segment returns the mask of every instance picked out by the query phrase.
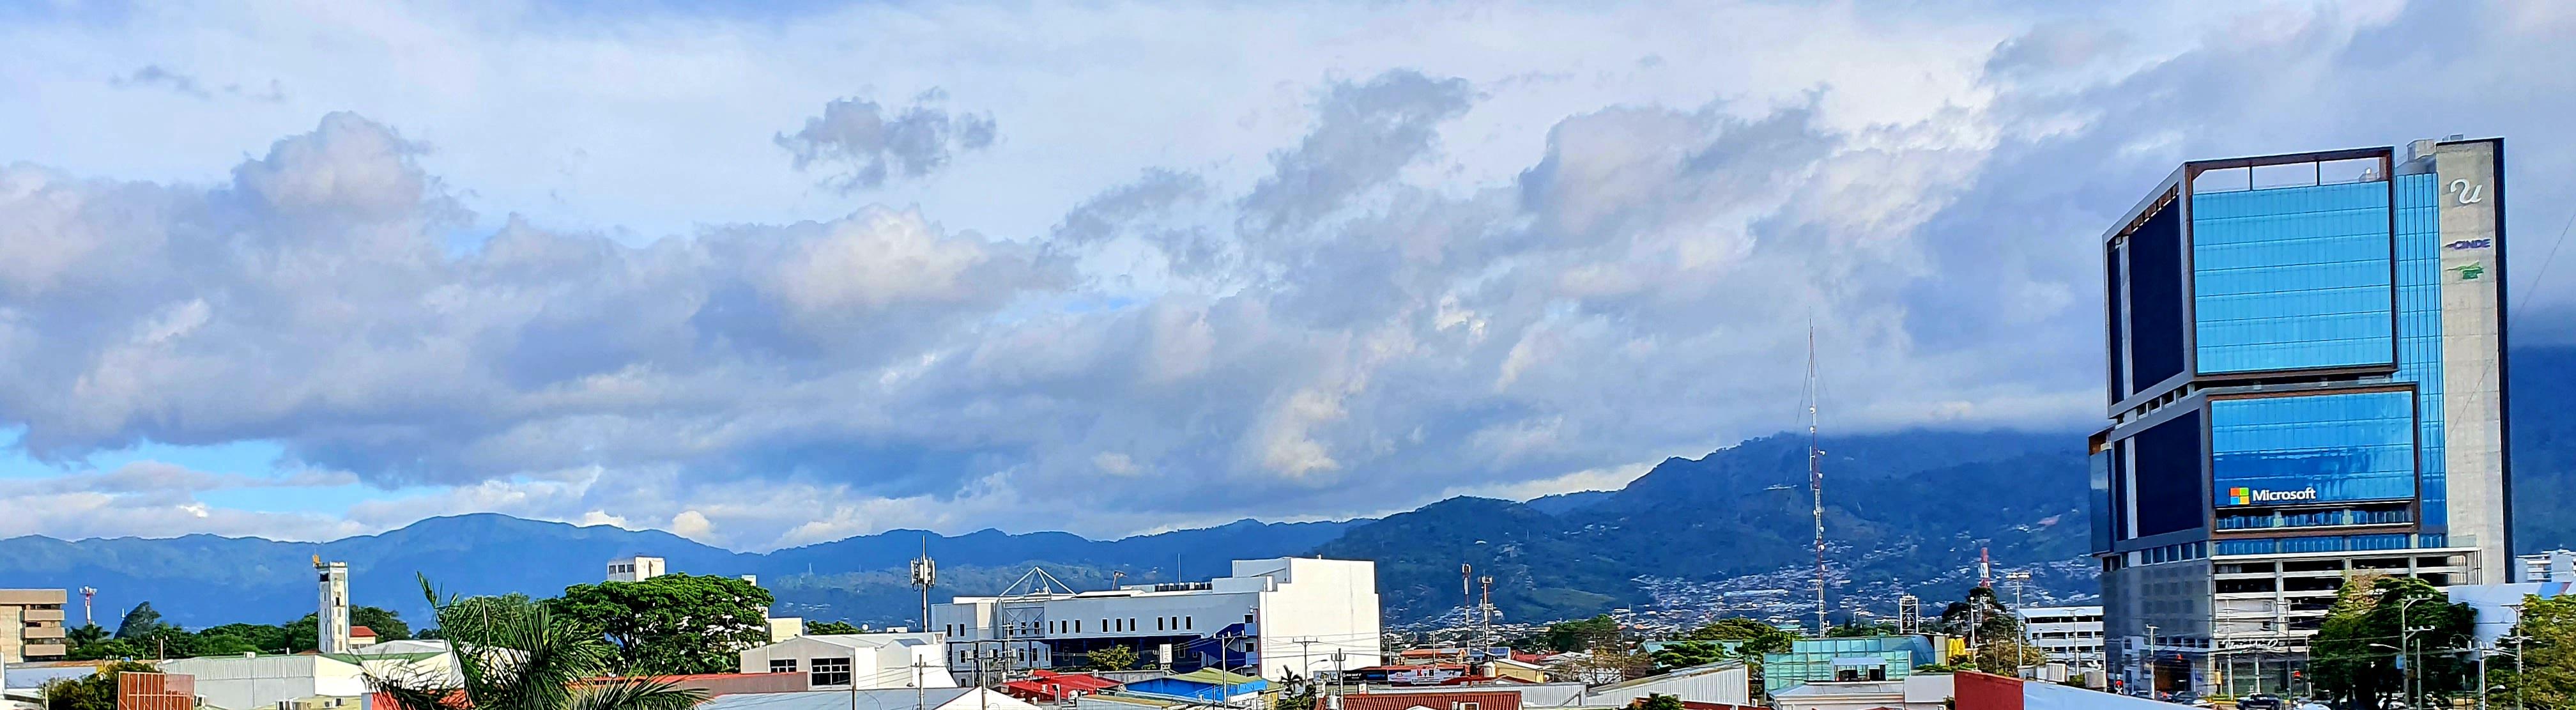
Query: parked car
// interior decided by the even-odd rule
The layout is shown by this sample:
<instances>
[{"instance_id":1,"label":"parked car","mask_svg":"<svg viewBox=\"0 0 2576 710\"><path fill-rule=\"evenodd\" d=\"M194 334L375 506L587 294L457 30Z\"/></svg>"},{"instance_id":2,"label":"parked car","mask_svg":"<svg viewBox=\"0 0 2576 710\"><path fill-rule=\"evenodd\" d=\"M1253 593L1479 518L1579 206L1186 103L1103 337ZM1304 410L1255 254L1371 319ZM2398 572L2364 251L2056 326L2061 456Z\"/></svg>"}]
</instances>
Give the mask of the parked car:
<instances>
[{"instance_id":1,"label":"parked car","mask_svg":"<svg viewBox=\"0 0 2576 710\"><path fill-rule=\"evenodd\" d=\"M2238 701L2235 706L2239 710L2285 710L2286 704L2283 699L2278 696L2269 694L2254 694Z\"/></svg>"}]
</instances>

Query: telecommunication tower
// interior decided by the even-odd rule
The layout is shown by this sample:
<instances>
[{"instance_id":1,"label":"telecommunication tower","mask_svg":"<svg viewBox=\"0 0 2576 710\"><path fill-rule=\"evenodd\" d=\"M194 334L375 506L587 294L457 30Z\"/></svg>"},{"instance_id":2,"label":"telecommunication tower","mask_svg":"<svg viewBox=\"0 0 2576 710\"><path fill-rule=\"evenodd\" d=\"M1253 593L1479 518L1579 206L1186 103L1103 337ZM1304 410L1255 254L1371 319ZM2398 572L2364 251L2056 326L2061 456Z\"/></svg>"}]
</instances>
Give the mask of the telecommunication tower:
<instances>
[{"instance_id":1,"label":"telecommunication tower","mask_svg":"<svg viewBox=\"0 0 2576 710\"><path fill-rule=\"evenodd\" d=\"M1921 607L1919 598L1911 594L1902 594L1898 600L1898 608L1897 623L1899 634L1906 635L1920 633L1922 629Z\"/></svg>"},{"instance_id":2,"label":"telecommunication tower","mask_svg":"<svg viewBox=\"0 0 2576 710\"><path fill-rule=\"evenodd\" d=\"M920 630L928 631L931 625L928 591L936 584L936 571L935 562L927 555L926 536L923 537L921 555L910 562L910 584L915 587L920 597L921 612L920 621Z\"/></svg>"}]
</instances>

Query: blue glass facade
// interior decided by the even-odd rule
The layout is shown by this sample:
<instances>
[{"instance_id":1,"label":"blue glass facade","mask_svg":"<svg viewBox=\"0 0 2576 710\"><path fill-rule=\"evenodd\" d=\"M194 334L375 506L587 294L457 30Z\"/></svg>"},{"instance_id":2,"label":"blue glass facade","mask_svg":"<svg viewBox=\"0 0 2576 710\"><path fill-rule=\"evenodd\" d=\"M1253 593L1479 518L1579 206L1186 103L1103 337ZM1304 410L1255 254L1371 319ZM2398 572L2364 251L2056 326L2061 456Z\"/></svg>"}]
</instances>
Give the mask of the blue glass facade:
<instances>
[{"instance_id":1,"label":"blue glass facade","mask_svg":"<svg viewBox=\"0 0 2576 710\"><path fill-rule=\"evenodd\" d=\"M2416 383L2418 400L2419 464L2424 525L2435 529L2448 525L2443 394L2442 320L2440 290L2442 238L2439 229L2437 206L2439 197L2436 177L2430 173L2395 177L2399 356L2396 381Z\"/></svg>"},{"instance_id":2,"label":"blue glass facade","mask_svg":"<svg viewBox=\"0 0 2576 710\"><path fill-rule=\"evenodd\" d=\"M2231 373L2391 364L2393 349L2391 239L2388 183L2374 181L2193 195L2191 243L2197 372Z\"/></svg>"},{"instance_id":3,"label":"blue glass facade","mask_svg":"<svg viewBox=\"0 0 2576 710\"><path fill-rule=\"evenodd\" d=\"M2212 503L2219 508L2307 503L2407 499L2415 494L2416 453L2412 395L2403 391L2376 392L2218 400L2210 403Z\"/></svg>"}]
</instances>

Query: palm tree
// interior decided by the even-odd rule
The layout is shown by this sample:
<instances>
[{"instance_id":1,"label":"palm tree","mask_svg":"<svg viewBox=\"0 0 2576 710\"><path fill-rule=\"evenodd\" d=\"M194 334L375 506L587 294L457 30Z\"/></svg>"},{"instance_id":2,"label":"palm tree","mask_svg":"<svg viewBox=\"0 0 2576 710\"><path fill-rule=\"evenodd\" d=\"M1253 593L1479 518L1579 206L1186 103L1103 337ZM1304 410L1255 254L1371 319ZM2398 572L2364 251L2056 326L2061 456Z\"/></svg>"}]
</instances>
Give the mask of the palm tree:
<instances>
[{"instance_id":1,"label":"palm tree","mask_svg":"<svg viewBox=\"0 0 2576 710\"><path fill-rule=\"evenodd\" d=\"M372 668L367 675L369 686L388 697L399 710L686 710L705 700L704 692L650 679L613 677L617 650L603 636L522 597L440 597L425 576L419 580L455 659L455 675L393 672L381 676Z\"/></svg>"}]
</instances>

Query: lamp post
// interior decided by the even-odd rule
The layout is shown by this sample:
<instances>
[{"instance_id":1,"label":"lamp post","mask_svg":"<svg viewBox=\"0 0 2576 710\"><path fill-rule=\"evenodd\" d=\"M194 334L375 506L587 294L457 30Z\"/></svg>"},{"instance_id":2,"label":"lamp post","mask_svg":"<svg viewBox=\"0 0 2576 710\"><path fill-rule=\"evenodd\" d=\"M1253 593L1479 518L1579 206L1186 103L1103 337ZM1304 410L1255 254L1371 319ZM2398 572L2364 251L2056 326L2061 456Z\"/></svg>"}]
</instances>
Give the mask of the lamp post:
<instances>
[{"instance_id":1,"label":"lamp post","mask_svg":"<svg viewBox=\"0 0 2576 710\"><path fill-rule=\"evenodd\" d=\"M2156 662L2156 633L2159 628L2151 623L2145 626L2148 637L2146 666L2147 690L2149 699L2155 698L2157 691L2156 677L2157 673Z\"/></svg>"},{"instance_id":2,"label":"lamp post","mask_svg":"<svg viewBox=\"0 0 2576 710\"><path fill-rule=\"evenodd\" d=\"M2016 624L2016 640L2015 657L2016 677L2030 677L2024 672L2025 666L2023 661L2029 647L2028 618L2023 610L2023 593L2024 583L2032 577L2028 571L2016 571L2007 572L2006 579L2014 584L2015 593L2014 620Z\"/></svg>"}]
</instances>

